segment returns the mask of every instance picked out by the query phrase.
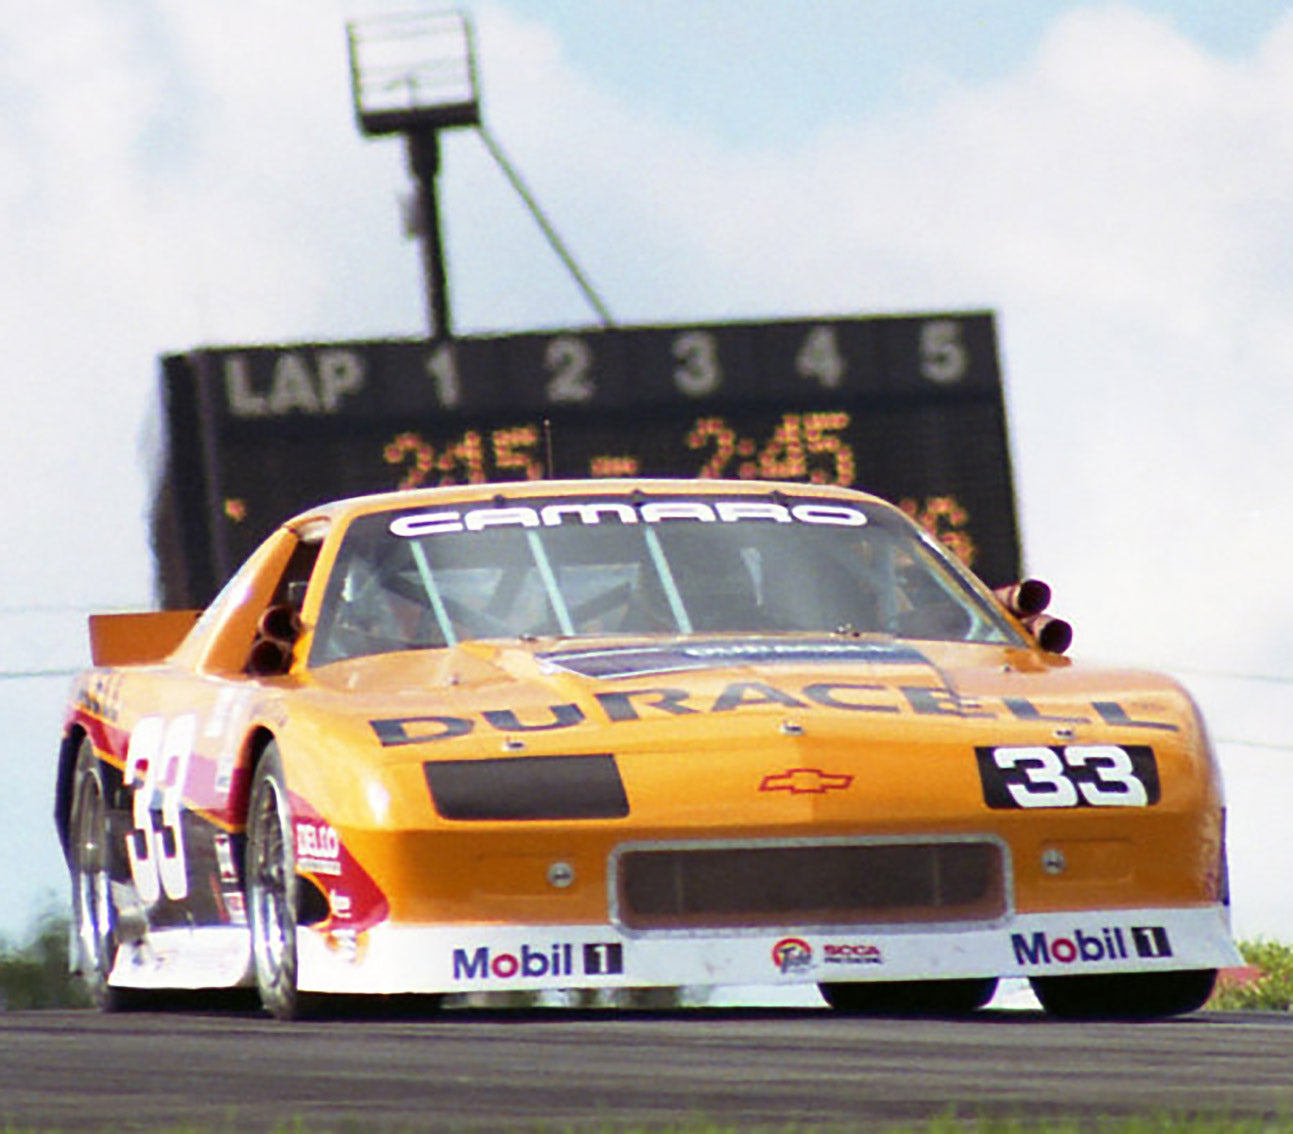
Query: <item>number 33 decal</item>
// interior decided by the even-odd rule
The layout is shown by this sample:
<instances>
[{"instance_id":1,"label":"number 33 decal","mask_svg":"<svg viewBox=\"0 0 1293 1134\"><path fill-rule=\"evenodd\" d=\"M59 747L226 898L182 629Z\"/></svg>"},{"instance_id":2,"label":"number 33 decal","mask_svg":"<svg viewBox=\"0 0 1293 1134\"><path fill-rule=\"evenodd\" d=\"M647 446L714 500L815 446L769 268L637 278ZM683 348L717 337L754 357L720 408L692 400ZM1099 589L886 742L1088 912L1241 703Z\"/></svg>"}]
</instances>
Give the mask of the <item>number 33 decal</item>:
<instances>
[{"instance_id":1,"label":"number 33 decal","mask_svg":"<svg viewBox=\"0 0 1293 1134\"><path fill-rule=\"evenodd\" d=\"M986 804L992 808L1143 807L1157 803L1161 793L1153 751L1148 746L1075 745L1051 747L1042 746L988 747L975 749Z\"/></svg>"},{"instance_id":2,"label":"number 33 decal","mask_svg":"<svg viewBox=\"0 0 1293 1134\"><path fill-rule=\"evenodd\" d=\"M141 902L152 906L163 894L177 902L188 896L188 882L182 830L182 801L184 784L196 734L196 718L191 714L168 720L159 716L142 717L131 734L124 774L126 786L133 790L133 827L125 836L132 877Z\"/></svg>"}]
</instances>

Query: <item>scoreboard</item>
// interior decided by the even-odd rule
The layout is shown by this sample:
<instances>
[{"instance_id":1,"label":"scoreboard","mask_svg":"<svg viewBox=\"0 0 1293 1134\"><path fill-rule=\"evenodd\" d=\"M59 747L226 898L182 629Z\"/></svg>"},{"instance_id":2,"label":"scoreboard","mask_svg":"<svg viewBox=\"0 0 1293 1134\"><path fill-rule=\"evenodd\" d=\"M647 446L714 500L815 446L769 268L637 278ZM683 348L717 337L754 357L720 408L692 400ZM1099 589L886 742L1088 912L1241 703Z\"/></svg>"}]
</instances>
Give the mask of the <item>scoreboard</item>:
<instances>
[{"instance_id":1,"label":"scoreboard","mask_svg":"<svg viewBox=\"0 0 1293 1134\"><path fill-rule=\"evenodd\" d=\"M431 340L392 340L205 348L162 358L162 380L167 449L153 517L163 604L169 607L204 605L249 552L283 520L324 500L396 488L525 479L628 476L780 479L857 487L895 502L955 549L984 580L995 586L1019 578L1020 559L1002 386L992 314L958 313L575 330Z\"/></svg>"}]
</instances>

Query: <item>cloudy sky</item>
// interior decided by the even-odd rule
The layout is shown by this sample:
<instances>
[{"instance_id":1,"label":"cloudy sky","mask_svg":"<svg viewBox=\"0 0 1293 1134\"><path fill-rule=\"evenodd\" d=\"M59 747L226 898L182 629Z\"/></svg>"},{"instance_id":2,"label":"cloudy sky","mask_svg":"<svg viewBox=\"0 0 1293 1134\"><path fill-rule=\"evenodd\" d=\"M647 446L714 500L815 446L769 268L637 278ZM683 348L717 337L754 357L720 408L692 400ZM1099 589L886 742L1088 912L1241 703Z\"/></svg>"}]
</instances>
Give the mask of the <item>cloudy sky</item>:
<instances>
[{"instance_id":1,"label":"cloudy sky","mask_svg":"<svg viewBox=\"0 0 1293 1134\"><path fill-rule=\"evenodd\" d=\"M1284 815L1293 751L1293 591L1287 586L1293 450L1293 15L1282 0L634 0L471 0L486 121L613 313L622 324L990 308L998 317L1026 563L1077 627L1076 657L1139 663L1175 672L1205 705L1227 773L1238 930L1293 939L1293 838ZM16 935L64 885L50 814L55 747L68 672L85 661L84 613L147 606L155 599L147 533L159 355L200 345L417 335L425 329L418 253L400 224L408 177L398 141L364 141L352 122L344 31L348 19L445 4L359 0L45 0L13 6L0 28L0 429L0 607L1 935ZM441 186L455 327L462 333L587 325L595 318L473 131L446 136Z\"/></svg>"}]
</instances>

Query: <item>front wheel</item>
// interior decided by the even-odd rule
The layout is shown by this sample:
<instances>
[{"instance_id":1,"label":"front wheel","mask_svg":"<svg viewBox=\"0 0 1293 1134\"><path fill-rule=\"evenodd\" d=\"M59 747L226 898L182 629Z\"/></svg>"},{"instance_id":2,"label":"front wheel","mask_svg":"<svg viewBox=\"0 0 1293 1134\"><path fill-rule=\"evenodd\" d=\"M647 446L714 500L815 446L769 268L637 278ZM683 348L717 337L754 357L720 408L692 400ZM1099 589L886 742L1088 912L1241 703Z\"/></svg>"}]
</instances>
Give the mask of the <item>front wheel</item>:
<instances>
[{"instance_id":1,"label":"front wheel","mask_svg":"<svg viewBox=\"0 0 1293 1134\"><path fill-rule=\"evenodd\" d=\"M280 755L276 744L270 742L259 761L251 788L247 824L246 865L248 909L256 983L263 1007L277 1019L290 1020L306 1015L312 1005L311 998L297 990L297 926L298 890L290 809Z\"/></svg>"},{"instance_id":2,"label":"front wheel","mask_svg":"<svg viewBox=\"0 0 1293 1134\"><path fill-rule=\"evenodd\" d=\"M1033 990L1045 1011L1058 1017L1069 1019L1149 1019L1175 1016L1195 1011L1205 1004L1213 992L1217 975L1214 969L1163 972L1037 977L1029 979Z\"/></svg>"},{"instance_id":3,"label":"front wheel","mask_svg":"<svg viewBox=\"0 0 1293 1134\"><path fill-rule=\"evenodd\" d=\"M921 981L892 981L820 984L819 989L829 1005L838 1011L858 1014L917 1016L955 1016L968 1014L986 1005L996 992L997 978L970 978Z\"/></svg>"}]
</instances>

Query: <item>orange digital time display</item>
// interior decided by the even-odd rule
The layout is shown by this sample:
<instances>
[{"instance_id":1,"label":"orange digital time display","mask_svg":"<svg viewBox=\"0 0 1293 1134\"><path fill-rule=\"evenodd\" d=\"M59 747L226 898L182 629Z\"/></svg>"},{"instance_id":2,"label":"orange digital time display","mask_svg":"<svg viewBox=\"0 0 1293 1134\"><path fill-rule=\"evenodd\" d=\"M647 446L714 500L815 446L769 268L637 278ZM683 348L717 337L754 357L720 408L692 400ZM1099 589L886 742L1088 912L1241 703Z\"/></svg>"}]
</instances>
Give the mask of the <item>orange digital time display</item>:
<instances>
[{"instance_id":1,"label":"orange digital time display","mask_svg":"<svg viewBox=\"0 0 1293 1134\"><path fill-rule=\"evenodd\" d=\"M990 584L1013 581L1019 574L1018 538L1003 398L992 315L974 312L480 336L433 342L405 340L206 349L163 359L168 456L156 507L155 539L166 606L207 602L237 563L283 519L325 499L397 488L559 477L647 476L784 480L857 487L892 500L947 543Z\"/></svg>"}]
</instances>

